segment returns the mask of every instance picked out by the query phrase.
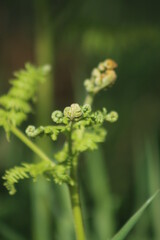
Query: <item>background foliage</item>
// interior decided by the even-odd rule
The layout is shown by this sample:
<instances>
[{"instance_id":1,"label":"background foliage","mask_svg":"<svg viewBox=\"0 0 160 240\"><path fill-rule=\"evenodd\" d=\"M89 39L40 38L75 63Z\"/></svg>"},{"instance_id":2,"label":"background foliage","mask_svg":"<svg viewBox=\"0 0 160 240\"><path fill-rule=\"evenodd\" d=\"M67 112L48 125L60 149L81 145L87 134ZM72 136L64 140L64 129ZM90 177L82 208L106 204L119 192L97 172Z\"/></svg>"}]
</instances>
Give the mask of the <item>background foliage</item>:
<instances>
[{"instance_id":1,"label":"background foliage","mask_svg":"<svg viewBox=\"0 0 160 240\"><path fill-rule=\"evenodd\" d=\"M114 109L118 111L120 116L119 121L113 126L108 126L108 138L99 151L89 153L80 163L81 196L83 200L83 208L89 239L97 239L104 240L123 225L129 217L159 186L160 159L159 155L160 137L160 95L159 64L160 60L159 1L128 1L124 0L114 1L93 1L89 0L75 1L55 0L13 1L8 0L0 2L0 54L0 94L5 93L9 87L8 79L12 78L12 72L23 67L25 62L29 62L41 64L46 63L51 63L53 70L49 83L39 89L39 102L37 106L37 116L33 115L23 126L23 131L31 121L37 125L50 123L50 115L53 110L58 108L62 109L73 102L83 103L84 93L83 80L89 76L92 68L106 58L113 58L118 64L118 79L114 87L98 95L95 100L95 109L105 107L109 110ZM70 208L66 187L59 188L53 184L46 184L43 180L36 184L27 181L19 185L17 194L13 197L9 196L0 179L0 239L5 240L33 239L38 240L50 239L61 240L74 239L72 224ZM30 162L33 157L23 144L12 136L11 143L7 142L3 131L0 128L0 174L3 175L5 170L21 162ZM156 240L160 239L159 223L160 219L159 200L155 200L154 204L143 217L137 226L128 238L129 240L150 239ZM59 146L52 146L50 142L46 143L39 142L48 152L51 157Z\"/></svg>"}]
</instances>

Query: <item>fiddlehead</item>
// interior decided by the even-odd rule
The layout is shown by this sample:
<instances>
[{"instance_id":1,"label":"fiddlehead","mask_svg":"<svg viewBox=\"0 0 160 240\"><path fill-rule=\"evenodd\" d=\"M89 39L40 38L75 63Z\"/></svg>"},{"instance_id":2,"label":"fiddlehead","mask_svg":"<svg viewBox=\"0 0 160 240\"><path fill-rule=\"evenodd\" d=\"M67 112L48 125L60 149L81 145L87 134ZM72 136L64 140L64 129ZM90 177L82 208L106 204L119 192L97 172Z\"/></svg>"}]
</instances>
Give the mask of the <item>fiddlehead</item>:
<instances>
[{"instance_id":1,"label":"fiddlehead","mask_svg":"<svg viewBox=\"0 0 160 240\"><path fill-rule=\"evenodd\" d=\"M97 68L94 68L91 74L91 76L90 78L85 80L84 82L84 86L85 86L87 92L92 94L96 94L97 93L101 90L105 88L107 88L113 85L117 77L117 76L114 69L117 67L117 63L114 61L110 59L108 59L103 62L100 63Z\"/></svg>"}]
</instances>

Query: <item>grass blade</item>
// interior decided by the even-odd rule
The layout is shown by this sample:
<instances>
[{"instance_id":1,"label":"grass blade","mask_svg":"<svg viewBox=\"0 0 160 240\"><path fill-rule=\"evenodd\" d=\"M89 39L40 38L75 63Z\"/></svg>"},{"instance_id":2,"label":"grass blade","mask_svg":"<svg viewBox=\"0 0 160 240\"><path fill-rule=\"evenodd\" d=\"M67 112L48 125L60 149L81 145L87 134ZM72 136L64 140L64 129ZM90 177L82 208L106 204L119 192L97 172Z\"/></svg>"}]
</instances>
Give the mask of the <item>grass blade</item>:
<instances>
[{"instance_id":1,"label":"grass blade","mask_svg":"<svg viewBox=\"0 0 160 240\"><path fill-rule=\"evenodd\" d=\"M154 137L151 138L151 135L146 141L145 148L146 154L146 158L147 176L147 182L148 188L150 195L158 188L160 181L160 176L159 172L160 168L159 162L160 163L158 143L158 140ZM151 206L150 211L151 221L155 239L160 239L160 230L159 226L160 218L160 212L159 201L157 198L154 203L155 204Z\"/></svg>"},{"instance_id":2,"label":"grass blade","mask_svg":"<svg viewBox=\"0 0 160 240\"><path fill-rule=\"evenodd\" d=\"M112 239L113 240L121 240L125 239L125 238L137 222L145 210L152 202L158 194L159 194L160 190L159 190L149 198L142 206L128 221L120 230Z\"/></svg>"}]
</instances>

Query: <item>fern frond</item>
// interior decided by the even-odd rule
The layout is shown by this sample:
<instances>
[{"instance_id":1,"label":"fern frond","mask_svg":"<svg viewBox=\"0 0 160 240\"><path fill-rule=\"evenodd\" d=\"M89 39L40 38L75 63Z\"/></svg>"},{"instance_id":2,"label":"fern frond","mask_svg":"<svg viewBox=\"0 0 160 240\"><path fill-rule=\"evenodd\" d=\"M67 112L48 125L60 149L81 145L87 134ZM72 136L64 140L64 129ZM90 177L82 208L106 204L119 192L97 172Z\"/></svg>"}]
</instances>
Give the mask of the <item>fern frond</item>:
<instances>
[{"instance_id":1,"label":"fern frond","mask_svg":"<svg viewBox=\"0 0 160 240\"><path fill-rule=\"evenodd\" d=\"M5 95L1 97L0 100L0 105L4 107L7 110L13 109L18 112L18 111L22 112L27 113L31 112L31 108L30 104L23 100L19 98L19 99L13 97L8 95Z\"/></svg>"},{"instance_id":2,"label":"fern frond","mask_svg":"<svg viewBox=\"0 0 160 240\"><path fill-rule=\"evenodd\" d=\"M3 177L4 181L5 179L4 185L12 196L13 195L16 193L15 183L16 184L21 180L31 178L35 181L36 181L37 177L42 175L48 180L54 180L56 183L61 184L65 182L70 183L68 184L73 184L73 182L69 175L69 168L65 167L66 166L58 165L54 166L45 162L41 162L36 164L31 164L23 163L22 166L18 167L17 166L9 170L8 169Z\"/></svg>"},{"instance_id":3,"label":"fern frond","mask_svg":"<svg viewBox=\"0 0 160 240\"><path fill-rule=\"evenodd\" d=\"M16 190L15 188L15 184L19 182L21 180L26 179L31 177L35 180L38 175L42 175L45 171L51 168L53 166L48 166L50 165L43 162L36 164L29 164L23 163L22 166L18 167L17 166L9 170L7 170L3 178L5 181L4 185L7 189L11 195L15 194Z\"/></svg>"},{"instance_id":4,"label":"fern frond","mask_svg":"<svg viewBox=\"0 0 160 240\"><path fill-rule=\"evenodd\" d=\"M104 142L106 135L106 130L103 128L98 127L100 128L91 129L87 129L84 131L81 130L83 129L78 129L74 131L72 136L73 144L73 149L74 153L81 152L83 152L87 150L94 150L98 148L98 143Z\"/></svg>"},{"instance_id":5,"label":"fern frond","mask_svg":"<svg viewBox=\"0 0 160 240\"><path fill-rule=\"evenodd\" d=\"M45 134L50 136L53 141L57 140L58 135L61 133L66 131L67 129L67 127L62 125L52 126L41 126L37 128L35 126L29 125L31 126L28 126L26 130L26 134L30 137L34 138L40 135Z\"/></svg>"},{"instance_id":6,"label":"fern frond","mask_svg":"<svg viewBox=\"0 0 160 240\"><path fill-rule=\"evenodd\" d=\"M3 178L5 181L4 185L12 196L14 194L16 193L15 184L19 182L18 181L26 178L30 178L29 177L28 169L25 167L15 167L11 169L6 171L5 176Z\"/></svg>"},{"instance_id":7,"label":"fern frond","mask_svg":"<svg viewBox=\"0 0 160 240\"><path fill-rule=\"evenodd\" d=\"M8 93L9 94L3 95L0 99L0 126L4 127L5 131L9 132L10 128L12 125L16 126L20 125L23 121L27 119L27 114L31 112L32 110L31 103L35 99L35 95L39 84L43 82L50 69L49 66L45 66L36 68L30 64L26 64L24 70L21 70L15 73L14 74L14 79L10 81L10 82L12 86Z\"/></svg>"},{"instance_id":8,"label":"fern frond","mask_svg":"<svg viewBox=\"0 0 160 240\"><path fill-rule=\"evenodd\" d=\"M69 152L68 143L66 142L61 150L54 155L54 158L60 163L62 163L66 161L69 157Z\"/></svg>"},{"instance_id":9,"label":"fern frond","mask_svg":"<svg viewBox=\"0 0 160 240\"><path fill-rule=\"evenodd\" d=\"M116 66L117 68L117 63L114 61L110 59L106 59L105 61L100 63L97 67L98 68L94 68L91 74L91 76L90 78L85 80L84 85L86 89L87 92L94 94L98 93L101 90L109 87L113 85L117 77L115 70Z\"/></svg>"},{"instance_id":10,"label":"fern frond","mask_svg":"<svg viewBox=\"0 0 160 240\"><path fill-rule=\"evenodd\" d=\"M5 109L0 109L0 126L2 126L5 130L7 134L7 136L10 130L11 125L18 126L24 121L25 121L27 117L25 113L21 112L16 112L13 110L9 111L3 110Z\"/></svg>"},{"instance_id":11,"label":"fern frond","mask_svg":"<svg viewBox=\"0 0 160 240\"><path fill-rule=\"evenodd\" d=\"M104 107L100 112L100 110L93 112L90 105L86 104L82 106L74 103L70 107L66 107L63 112L58 110L54 111L51 116L52 119L55 125L47 126L41 126L37 128L31 125L26 129L26 134L30 137L36 137L43 134L51 137L53 141L57 140L58 134L63 133L69 140L69 136L71 136L72 146L73 155L76 155L87 150L92 150L97 149L99 143L104 141L106 134L106 130L102 127L105 121L111 122L115 122L118 118L118 114L114 111L108 112ZM64 163L68 161L70 157L69 156L69 149L68 144L69 143L65 144L61 151L55 154L56 160L60 163Z\"/></svg>"}]
</instances>

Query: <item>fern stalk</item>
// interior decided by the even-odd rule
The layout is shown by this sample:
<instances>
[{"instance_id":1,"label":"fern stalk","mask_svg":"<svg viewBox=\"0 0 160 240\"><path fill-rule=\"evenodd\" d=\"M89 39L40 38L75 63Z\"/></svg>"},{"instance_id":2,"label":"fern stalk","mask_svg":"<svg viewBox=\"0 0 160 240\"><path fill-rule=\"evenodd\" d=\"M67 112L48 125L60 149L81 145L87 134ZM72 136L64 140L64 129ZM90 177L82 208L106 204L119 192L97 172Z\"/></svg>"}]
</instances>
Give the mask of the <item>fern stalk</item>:
<instances>
[{"instance_id":1,"label":"fern stalk","mask_svg":"<svg viewBox=\"0 0 160 240\"><path fill-rule=\"evenodd\" d=\"M72 165L72 166L70 175L74 182L74 184L73 186L69 185L69 190L71 202L73 217L75 228L76 236L77 240L84 240L86 239L85 234L83 221L82 214L81 206L80 201L79 188L77 172L78 170L78 161L75 162L77 163ZM84 104L87 104L92 105L94 99L94 95L92 94L87 94L86 98L85 99ZM72 156L72 150L71 131L69 137L69 148L70 156ZM72 129L72 124L71 127Z\"/></svg>"},{"instance_id":2,"label":"fern stalk","mask_svg":"<svg viewBox=\"0 0 160 240\"><path fill-rule=\"evenodd\" d=\"M87 94L86 98L85 99L84 104L88 104L92 106L93 101L94 99L94 95L92 94Z\"/></svg>"},{"instance_id":3,"label":"fern stalk","mask_svg":"<svg viewBox=\"0 0 160 240\"><path fill-rule=\"evenodd\" d=\"M97 229L100 235L102 240L104 238L104 234L106 236L111 236L113 233L114 226L113 221L113 212L111 203L112 199L110 192L109 186L108 185L108 181L106 184L106 177L104 171L103 165L105 161L104 162L105 159L102 153L102 149L100 147L97 154L93 153L93 155L92 164L89 160L92 155L89 155L89 153L85 155L86 163L85 167L86 167L87 174L89 174L91 178L90 181L90 182L93 186L95 178L92 173L95 169L101 171L101 175L102 179L100 183L101 184L101 188L104 188L105 189L103 197L105 196L105 203L100 202L100 199L98 195L98 200L96 203L98 208L98 210L97 208L98 216L95 216L96 222L95 220L96 228L93 229ZM90 94L88 93L85 99L84 104L89 104L92 106L94 100L95 94ZM92 197L93 197L97 196L97 189L94 191L92 188L92 195L95 191L95 196L93 194ZM100 211L103 212L103 218L102 220L102 216L99 216ZM103 222L104 219L105 223L103 224L101 224L101 220ZM104 215L105 211L107 211L107 217L105 214ZM94 210L95 214L96 214L96 209ZM107 226L104 226L106 222ZM104 227L103 231L101 231L103 227ZM98 162L97 159L96 159L98 156ZM103 209L102 211L99 209ZM105 228L105 232L104 230Z\"/></svg>"},{"instance_id":4,"label":"fern stalk","mask_svg":"<svg viewBox=\"0 0 160 240\"><path fill-rule=\"evenodd\" d=\"M68 185L69 187L70 198L71 202L73 217L75 227L76 237L77 240L85 240L85 235L83 222L81 209L80 202L79 190L77 173L78 165L77 159L74 159L70 162L72 162L72 164L70 176L73 180L74 181L74 185ZM72 121L70 125L71 130L70 130L68 138L69 148L69 154L72 159L73 154L72 151L72 128L73 126Z\"/></svg>"},{"instance_id":5,"label":"fern stalk","mask_svg":"<svg viewBox=\"0 0 160 240\"><path fill-rule=\"evenodd\" d=\"M69 186L72 209L74 221L77 240L84 240L85 238L84 228L83 224L81 208L80 203L79 189L78 182L77 173L78 165L78 161L76 161L76 164L72 166L71 171L71 177L73 180L74 181L74 185L73 186ZM86 104L92 106L94 98L94 97L98 92L104 88L108 87L111 84L113 84L116 78L116 75L114 71L112 70L108 72L106 72L106 77L104 83L101 82L101 83L98 87L93 84L95 84L94 79L95 78L88 80L88 79L84 82L85 88L86 86L87 93L86 97L84 101L84 105ZM111 66L111 70L113 67L113 69L118 65L114 62L112 61L110 62L109 63L114 66ZM69 147L71 150L71 143L69 140Z\"/></svg>"},{"instance_id":6,"label":"fern stalk","mask_svg":"<svg viewBox=\"0 0 160 240\"><path fill-rule=\"evenodd\" d=\"M71 201L72 210L74 221L75 228L77 240L84 240L86 239L85 236L83 221L82 216L80 204L79 189L78 185L77 170L77 164L73 166L71 172L71 176L74 181L75 184L73 186L69 186L69 189Z\"/></svg>"}]
</instances>

